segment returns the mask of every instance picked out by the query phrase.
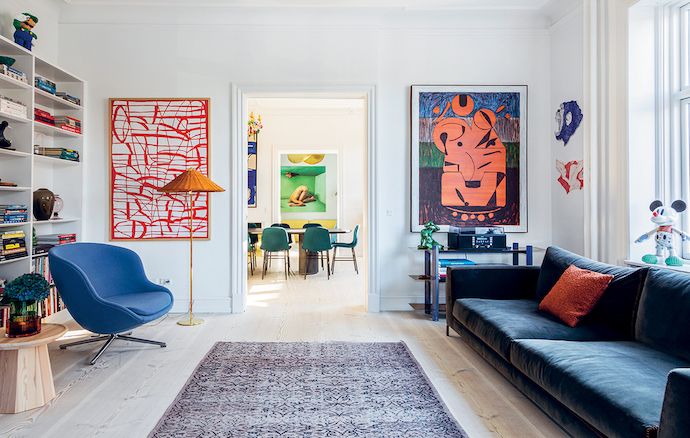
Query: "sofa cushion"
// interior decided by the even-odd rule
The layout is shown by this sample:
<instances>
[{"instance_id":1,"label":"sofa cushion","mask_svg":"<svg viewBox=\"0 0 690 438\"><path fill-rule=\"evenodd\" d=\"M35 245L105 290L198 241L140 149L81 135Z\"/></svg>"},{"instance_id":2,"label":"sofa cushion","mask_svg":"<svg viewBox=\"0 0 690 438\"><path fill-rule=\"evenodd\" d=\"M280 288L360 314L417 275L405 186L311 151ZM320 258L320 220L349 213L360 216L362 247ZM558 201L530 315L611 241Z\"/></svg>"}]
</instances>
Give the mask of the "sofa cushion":
<instances>
[{"instance_id":1,"label":"sofa cushion","mask_svg":"<svg viewBox=\"0 0 690 438\"><path fill-rule=\"evenodd\" d=\"M108 297L107 300L114 303L127 308L138 315L147 316L158 313L172 305L172 300L169 293L160 291L152 291L141 293L130 293Z\"/></svg>"},{"instance_id":2,"label":"sofa cushion","mask_svg":"<svg viewBox=\"0 0 690 438\"><path fill-rule=\"evenodd\" d=\"M549 247L546 252L537 283L536 299L541 300L548 293L563 273L571 264L580 268L615 276L608 288L590 314L585 317L583 322L589 321L608 326L623 333L632 340L633 334L633 326L637 301L643 286L648 269L642 268L621 267L593 261L557 247Z\"/></svg>"},{"instance_id":3,"label":"sofa cushion","mask_svg":"<svg viewBox=\"0 0 690 438\"><path fill-rule=\"evenodd\" d=\"M550 291L539 304L539 310L544 311L556 317L572 328L577 326L582 319L590 313L605 291L614 276L583 269L571 265L565 271Z\"/></svg>"},{"instance_id":4,"label":"sofa cushion","mask_svg":"<svg viewBox=\"0 0 690 438\"><path fill-rule=\"evenodd\" d=\"M465 298L456 300L453 310L453 316L465 327L508 361L511 342L518 339L600 340L615 339L623 337L618 333L606 327L591 325L583 325L573 328L567 326L555 318L538 311L538 301L529 299L517 300L495 300L475 298Z\"/></svg>"},{"instance_id":5,"label":"sofa cushion","mask_svg":"<svg viewBox=\"0 0 690 438\"><path fill-rule=\"evenodd\" d=\"M690 360L690 331L687 326L690 321L690 274L660 269L652 269L649 274L640 299L637 315L635 338L644 343Z\"/></svg>"},{"instance_id":6,"label":"sofa cushion","mask_svg":"<svg viewBox=\"0 0 690 438\"><path fill-rule=\"evenodd\" d=\"M567 407L607 436L614 437L646 437L654 434L659 422L668 372L675 368L690 366L690 362L651 348L641 343L631 341L617 342L577 342L546 340L518 340L511 345L511 363Z\"/></svg>"}]
</instances>

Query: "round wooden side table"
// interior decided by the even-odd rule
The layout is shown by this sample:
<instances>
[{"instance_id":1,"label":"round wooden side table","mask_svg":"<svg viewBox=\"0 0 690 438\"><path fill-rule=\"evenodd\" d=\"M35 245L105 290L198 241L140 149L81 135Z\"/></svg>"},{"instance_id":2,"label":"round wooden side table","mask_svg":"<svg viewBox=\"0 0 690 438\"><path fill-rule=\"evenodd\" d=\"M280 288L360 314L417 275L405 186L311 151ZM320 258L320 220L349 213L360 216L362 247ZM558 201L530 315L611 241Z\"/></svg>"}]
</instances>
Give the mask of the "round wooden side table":
<instances>
[{"instance_id":1,"label":"round wooden side table","mask_svg":"<svg viewBox=\"0 0 690 438\"><path fill-rule=\"evenodd\" d=\"M5 336L5 329L0 329L0 378L3 382L0 386L0 413L16 413L36 408L44 405L55 397L54 385L47 345L67 333L67 327L61 324L46 323L39 334L33 336L18 338L9 338Z\"/></svg>"}]
</instances>

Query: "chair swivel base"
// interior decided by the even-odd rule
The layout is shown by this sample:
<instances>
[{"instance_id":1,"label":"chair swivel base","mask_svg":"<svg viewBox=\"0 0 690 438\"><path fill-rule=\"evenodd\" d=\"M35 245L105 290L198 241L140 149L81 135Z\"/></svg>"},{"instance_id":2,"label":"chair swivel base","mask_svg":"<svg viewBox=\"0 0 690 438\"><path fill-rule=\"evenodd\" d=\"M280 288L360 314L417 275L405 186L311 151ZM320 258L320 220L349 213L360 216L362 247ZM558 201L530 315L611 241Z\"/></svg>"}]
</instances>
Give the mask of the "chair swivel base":
<instances>
[{"instance_id":1,"label":"chair swivel base","mask_svg":"<svg viewBox=\"0 0 690 438\"><path fill-rule=\"evenodd\" d=\"M127 332L129 333L121 334L99 335L83 340L60 345L59 349L65 349L69 347L86 344L97 342L105 340L105 343L98 352L91 360L88 364L94 365L98 359L102 356L106 349L117 339L133 342L135 342L156 345L162 348L166 347L166 343L162 342L128 336L132 332Z\"/></svg>"}]
</instances>

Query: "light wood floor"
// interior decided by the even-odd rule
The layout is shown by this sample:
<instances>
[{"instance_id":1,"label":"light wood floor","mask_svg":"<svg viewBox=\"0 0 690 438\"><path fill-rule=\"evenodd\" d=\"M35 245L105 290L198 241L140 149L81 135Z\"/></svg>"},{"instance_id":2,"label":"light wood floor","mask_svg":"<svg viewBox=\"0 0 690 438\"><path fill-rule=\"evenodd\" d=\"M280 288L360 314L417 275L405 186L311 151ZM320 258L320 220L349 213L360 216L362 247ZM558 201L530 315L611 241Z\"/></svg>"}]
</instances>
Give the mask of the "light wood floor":
<instances>
[{"instance_id":1,"label":"light wood floor","mask_svg":"<svg viewBox=\"0 0 690 438\"><path fill-rule=\"evenodd\" d=\"M473 437L564 437L563 432L498 373L456 337L445 337L445 321L433 323L421 313L395 312L368 314L364 312L363 275L355 276L351 264L342 263L329 282L323 273L305 280L295 276L285 283L275 261L272 273L262 282L257 275L251 281L247 312L240 315L204 315L206 324L195 327L184 327L174 324L180 315L170 315L165 319L136 330L133 335L168 342L168 347L163 349L138 344L116 343L94 367L86 363L96 347L83 346L60 351L54 343L50 350L58 397L45 407L14 415L0 415L0 437L128 437L145 437L175 397L197 364L216 341L405 341L423 367L444 400L463 427ZM69 338L87 335L71 321Z\"/></svg>"}]
</instances>

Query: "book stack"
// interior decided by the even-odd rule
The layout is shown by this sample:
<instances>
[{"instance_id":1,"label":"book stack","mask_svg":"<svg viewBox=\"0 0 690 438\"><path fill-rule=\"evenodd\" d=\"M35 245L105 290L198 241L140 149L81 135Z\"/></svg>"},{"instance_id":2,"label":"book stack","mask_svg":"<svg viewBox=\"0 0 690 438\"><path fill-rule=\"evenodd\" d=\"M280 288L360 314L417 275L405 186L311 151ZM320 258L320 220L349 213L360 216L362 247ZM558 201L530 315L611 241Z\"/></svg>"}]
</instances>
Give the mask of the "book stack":
<instances>
[{"instance_id":1,"label":"book stack","mask_svg":"<svg viewBox=\"0 0 690 438\"><path fill-rule=\"evenodd\" d=\"M27 107L23 103L11 98L4 96L0 96L0 112L10 115L25 118L27 117Z\"/></svg>"},{"instance_id":2,"label":"book stack","mask_svg":"<svg viewBox=\"0 0 690 438\"><path fill-rule=\"evenodd\" d=\"M2 74L19 81L28 84L28 81L26 73L13 67L9 66L3 63L0 67L0 74Z\"/></svg>"},{"instance_id":3,"label":"book stack","mask_svg":"<svg viewBox=\"0 0 690 438\"><path fill-rule=\"evenodd\" d=\"M14 204L0 204L0 223L19 223L28 222L28 208L26 205Z\"/></svg>"},{"instance_id":4,"label":"book stack","mask_svg":"<svg viewBox=\"0 0 690 438\"><path fill-rule=\"evenodd\" d=\"M46 111L42 110L38 108L34 108L34 117L36 121L53 126L55 126L55 117L50 113Z\"/></svg>"},{"instance_id":5,"label":"book stack","mask_svg":"<svg viewBox=\"0 0 690 438\"><path fill-rule=\"evenodd\" d=\"M44 301L39 303L39 312L42 317L47 317L65 308L65 306L55 286L49 267L49 257L40 257L32 260L32 272L42 275L50 285L50 289L49 296Z\"/></svg>"},{"instance_id":6,"label":"book stack","mask_svg":"<svg viewBox=\"0 0 690 438\"><path fill-rule=\"evenodd\" d=\"M56 116L54 119L54 124L61 129L76 133L81 134L81 121L75 118L68 116Z\"/></svg>"},{"instance_id":7,"label":"book stack","mask_svg":"<svg viewBox=\"0 0 690 438\"><path fill-rule=\"evenodd\" d=\"M34 153L38 155L78 162L79 160L79 152L75 150L71 149L56 147L53 148L47 147L34 146Z\"/></svg>"},{"instance_id":8,"label":"book stack","mask_svg":"<svg viewBox=\"0 0 690 438\"><path fill-rule=\"evenodd\" d=\"M37 236L36 240L37 246L44 245L50 245L52 246L65 244L72 243L76 242L76 234L72 233L65 234L53 234L41 235Z\"/></svg>"},{"instance_id":9,"label":"book stack","mask_svg":"<svg viewBox=\"0 0 690 438\"><path fill-rule=\"evenodd\" d=\"M56 84L48 79L39 76L35 76L35 87L39 89L54 95L56 94Z\"/></svg>"},{"instance_id":10,"label":"book stack","mask_svg":"<svg viewBox=\"0 0 690 438\"><path fill-rule=\"evenodd\" d=\"M80 99L77 97L72 96L64 92L57 92L56 95L57 96L67 101L76 105L81 105Z\"/></svg>"},{"instance_id":11,"label":"book stack","mask_svg":"<svg viewBox=\"0 0 690 438\"><path fill-rule=\"evenodd\" d=\"M470 265L476 265L476 263L470 260L466 259L439 259L439 279L445 282L447 275L447 269L451 267L457 266Z\"/></svg>"},{"instance_id":12,"label":"book stack","mask_svg":"<svg viewBox=\"0 0 690 438\"><path fill-rule=\"evenodd\" d=\"M6 232L1 235L2 242L0 250L0 261L4 261L27 256L28 254L26 246L26 237L24 231L18 230L20 231L12 231Z\"/></svg>"}]
</instances>

